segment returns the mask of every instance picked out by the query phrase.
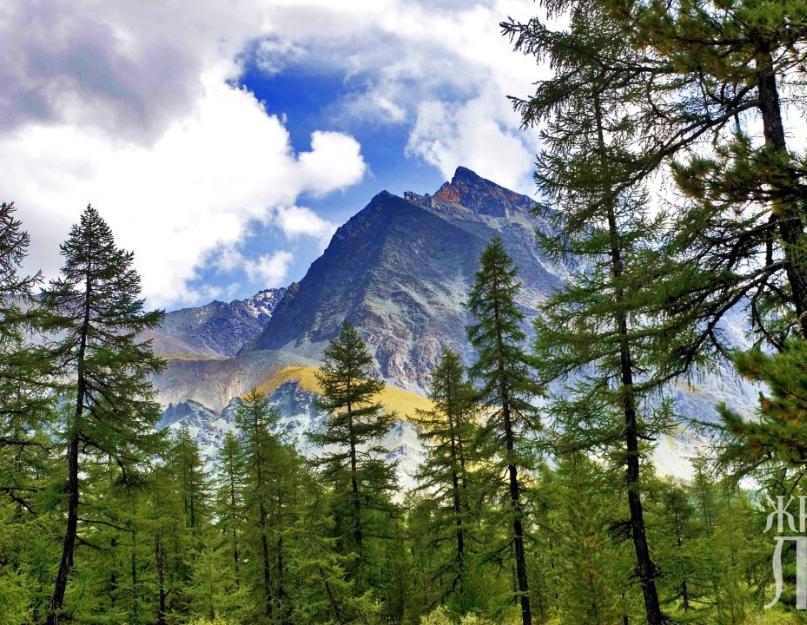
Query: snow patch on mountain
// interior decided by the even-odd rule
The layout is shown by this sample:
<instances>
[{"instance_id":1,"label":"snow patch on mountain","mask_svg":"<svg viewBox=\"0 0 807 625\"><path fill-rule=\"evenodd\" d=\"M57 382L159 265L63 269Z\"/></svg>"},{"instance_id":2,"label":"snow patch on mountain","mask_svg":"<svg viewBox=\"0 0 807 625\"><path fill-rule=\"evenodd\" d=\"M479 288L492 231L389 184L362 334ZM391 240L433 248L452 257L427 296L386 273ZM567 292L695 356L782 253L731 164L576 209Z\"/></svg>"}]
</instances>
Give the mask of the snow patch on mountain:
<instances>
[{"instance_id":1,"label":"snow patch on mountain","mask_svg":"<svg viewBox=\"0 0 807 625\"><path fill-rule=\"evenodd\" d=\"M235 397L218 413L193 400L188 400L168 405L157 427L175 434L183 427L187 427L190 434L199 445L202 458L209 467L213 467L218 452L227 433L238 434L237 419L237 410L241 400ZM316 395L303 389L295 379L279 386L268 398L269 405L279 417L271 430L285 442L292 444L307 458L313 459L320 451L305 434L309 432L321 432L326 424L326 414L317 409ZM387 450L386 459L390 462L397 461L399 478L402 488L408 489L414 486L417 468L423 456L423 448L412 425L404 421L396 421L388 434L381 442L381 446Z\"/></svg>"}]
</instances>

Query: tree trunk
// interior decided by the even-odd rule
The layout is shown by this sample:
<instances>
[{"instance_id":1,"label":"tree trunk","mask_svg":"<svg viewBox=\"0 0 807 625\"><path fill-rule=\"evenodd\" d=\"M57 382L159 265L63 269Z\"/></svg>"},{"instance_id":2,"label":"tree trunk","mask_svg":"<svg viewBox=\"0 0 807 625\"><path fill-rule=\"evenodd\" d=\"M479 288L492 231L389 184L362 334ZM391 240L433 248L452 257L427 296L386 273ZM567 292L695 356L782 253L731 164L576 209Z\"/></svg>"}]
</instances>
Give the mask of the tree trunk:
<instances>
[{"instance_id":1,"label":"tree trunk","mask_svg":"<svg viewBox=\"0 0 807 625\"><path fill-rule=\"evenodd\" d=\"M773 215L777 222L783 245L786 264L786 272L791 289L793 302L802 336L807 338L807 253L804 248L804 225L795 203L796 199L786 199L773 205ZM759 108L762 119L766 147L775 152L786 154L787 148L775 73L770 50L763 48L758 52L756 59ZM776 183L771 181L772 186L776 188Z\"/></svg>"},{"instance_id":2,"label":"tree trunk","mask_svg":"<svg viewBox=\"0 0 807 625\"><path fill-rule=\"evenodd\" d=\"M240 587L240 561L237 528L233 517L232 530L232 554L234 565L234 573L236 588ZM236 507L236 499L235 476L232 464L233 459L231 457L229 469L229 482L230 496L231 512L234 518Z\"/></svg>"},{"instance_id":3,"label":"tree trunk","mask_svg":"<svg viewBox=\"0 0 807 625\"><path fill-rule=\"evenodd\" d=\"M92 291L89 271L88 269L85 284L83 319L80 335L79 349L77 355L77 391L74 415L67 452L68 478L67 490L68 500L68 512L66 530L63 542L62 554L47 618L47 625L58 625L61 620L67 583L73 564L77 530L79 503L79 447L82 417L87 389L84 368L84 363L89 329Z\"/></svg>"},{"instance_id":4,"label":"tree trunk","mask_svg":"<svg viewBox=\"0 0 807 625\"><path fill-rule=\"evenodd\" d=\"M280 620L282 625L291 625L291 613L288 596L285 589L285 582L284 575L285 571L284 552L284 543L282 534L277 543L277 558L278 580L278 599L280 611ZM279 507L283 506L279 500Z\"/></svg>"},{"instance_id":5,"label":"tree trunk","mask_svg":"<svg viewBox=\"0 0 807 625\"><path fill-rule=\"evenodd\" d=\"M68 464L68 512L66 530L63 545L62 554L47 619L47 625L58 625L61 621L65 593L69 574L72 569L77 530L79 499L78 459L79 447L79 439L78 432L74 430L69 441L67 458Z\"/></svg>"},{"instance_id":6,"label":"tree trunk","mask_svg":"<svg viewBox=\"0 0 807 625\"><path fill-rule=\"evenodd\" d=\"M522 625L532 625L532 619L524 542L524 534L522 522L523 512L520 496L520 488L518 480L518 472L514 458L515 444L510 407L510 393L506 382L503 359L504 349L500 323L500 314L497 304L494 308L495 322L497 326L497 339L499 354L499 374L500 386L499 391L502 408L502 416L507 453L510 501L513 512L513 544L516 568L516 580L521 609Z\"/></svg>"},{"instance_id":7,"label":"tree trunk","mask_svg":"<svg viewBox=\"0 0 807 625\"><path fill-rule=\"evenodd\" d=\"M162 540L162 534L158 530L155 541L155 559L157 572L158 590L158 604L157 625L166 625L167 608L166 603L165 576L164 567L165 561Z\"/></svg>"},{"instance_id":8,"label":"tree trunk","mask_svg":"<svg viewBox=\"0 0 807 625\"><path fill-rule=\"evenodd\" d=\"M458 418L452 414L451 379L447 388L446 404L448 408L447 412L450 434L450 448L452 467L451 473L452 485L452 505L455 518L456 552L455 560L458 568L456 582L461 592L464 570L465 540L462 513L462 497L459 474L461 470L459 463L458 444Z\"/></svg>"},{"instance_id":9,"label":"tree trunk","mask_svg":"<svg viewBox=\"0 0 807 625\"><path fill-rule=\"evenodd\" d=\"M517 472L517 467L513 461L509 460L508 468L510 501L513 509L513 531L514 537L513 541L516 564L516 575L521 608L522 625L531 625L532 621L524 543L524 534L522 522L523 511L520 499L520 490ZM512 458L514 450L514 444L509 404L505 402L503 408L503 416L505 427L508 456Z\"/></svg>"},{"instance_id":10,"label":"tree trunk","mask_svg":"<svg viewBox=\"0 0 807 625\"><path fill-rule=\"evenodd\" d=\"M258 418L254 417L253 423L255 468L257 492L259 500L259 516L258 523L260 531L262 554L262 566L263 586L265 597L264 613L268 619L272 621L273 603L271 584L270 557L266 527L266 521L267 515L264 500L265 494L264 489L262 467L262 457L260 441L260 432Z\"/></svg>"},{"instance_id":11,"label":"tree trunk","mask_svg":"<svg viewBox=\"0 0 807 625\"><path fill-rule=\"evenodd\" d=\"M356 442L354 432L352 409L352 405L348 403L347 408L350 433L350 449L351 487L351 494L354 511L354 517L353 538L357 549L358 559L356 563L356 571L361 570L362 564L362 545L363 535L361 519L361 506L358 479ZM350 385L348 381L348 394L350 391Z\"/></svg>"},{"instance_id":12,"label":"tree trunk","mask_svg":"<svg viewBox=\"0 0 807 625\"><path fill-rule=\"evenodd\" d=\"M651 558L647 540L640 493L640 466L636 404L634 389L632 356L629 341L626 315L620 307L624 299L624 292L618 284L613 295L616 306L615 323L619 339L621 392L623 404L626 459L626 481L630 517L631 535L633 540L648 625L663 625L669 622L661 611L655 579L657 572L656 567ZM608 224L610 240L611 272L614 279L618 283L623 271L622 247L612 199L606 195ZM606 158L599 97L595 97L595 113L601 158Z\"/></svg>"},{"instance_id":13,"label":"tree trunk","mask_svg":"<svg viewBox=\"0 0 807 625\"><path fill-rule=\"evenodd\" d=\"M260 516L261 520L259 524L261 532L262 558L262 564L263 584L265 596L265 614L270 621L272 617L272 604L273 600L272 596L271 585L270 557L269 553L268 540L266 535L265 510L262 502L260 505Z\"/></svg>"}]
</instances>

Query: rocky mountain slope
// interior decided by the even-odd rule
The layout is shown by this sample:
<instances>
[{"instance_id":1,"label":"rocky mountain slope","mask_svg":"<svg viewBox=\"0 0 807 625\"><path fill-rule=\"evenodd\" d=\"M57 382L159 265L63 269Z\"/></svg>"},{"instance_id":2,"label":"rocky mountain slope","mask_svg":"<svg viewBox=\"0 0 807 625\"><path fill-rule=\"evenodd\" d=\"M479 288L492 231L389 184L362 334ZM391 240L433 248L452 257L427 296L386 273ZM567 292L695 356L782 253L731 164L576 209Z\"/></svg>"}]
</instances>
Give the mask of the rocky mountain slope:
<instances>
[{"instance_id":1,"label":"rocky mountain slope","mask_svg":"<svg viewBox=\"0 0 807 625\"><path fill-rule=\"evenodd\" d=\"M277 387L269 396L269 404L281 418L275 425L273 429L283 440L294 443L303 454L310 457L317 453L308 440L306 433L321 431L325 424L325 414L319 411L316 405L316 394L307 384L296 379L290 379ZM236 413L240 399L234 397L222 410L215 411L198 402L191 400L168 404L158 427L166 428L175 433L184 425L199 444L203 458L212 466L225 435L237 431ZM423 449L412 426L404 420L399 420L381 443L387 450L387 460L398 462L399 477L406 487L414 485L414 477Z\"/></svg>"},{"instance_id":2,"label":"rocky mountain slope","mask_svg":"<svg viewBox=\"0 0 807 625\"><path fill-rule=\"evenodd\" d=\"M155 381L163 405L168 407L162 423L174 427L187 423L211 453L232 424L232 399L257 386L268 391L283 420L278 427L291 432L305 451L302 432L321 425L321 416L313 413L311 373L320 360L322 351L345 319L354 324L366 339L382 376L392 385L394 407L404 416L419 406L433 367L444 344L471 360L464 331L469 319L463 306L483 249L495 232L499 233L517 265L523 287L520 302L528 318L533 315L537 304L568 277L568 267L542 257L535 244L535 229L546 232L550 225L531 214L535 202L461 168L433 194L406 193L402 198L383 191L338 230L323 254L313 263L303 279L284 290L262 292L263 317L253 314L258 305L250 302L213 303L205 307L171 313L167 325L155 336L159 352L169 355L166 369ZM670 390L681 417L713 420L717 401L725 401L734 408L746 412L755 402L755 389L727 373L695 380L696 386L681 383ZM684 434L661 442L656 463L666 472L684 476L688 467L684 458L694 450L698 440ZM387 447L404 460L403 465L412 469L417 461L418 446L410 426L402 421ZM738 346L745 340L740 316L726 329L736 334Z\"/></svg>"},{"instance_id":3,"label":"rocky mountain slope","mask_svg":"<svg viewBox=\"0 0 807 625\"><path fill-rule=\"evenodd\" d=\"M468 356L464 330L469 320L463 304L477 268L479 256L495 232L500 234L519 268L523 289L521 302L527 312L564 279L565 268L547 262L536 250L534 231L548 226L530 213L535 202L484 179L466 168L458 168L453 178L432 195L405 194L404 199L382 191L366 207L338 229L322 256L314 262L302 281L291 285L262 334L242 351L282 350L317 359L344 319L359 328L370 347L382 376L396 384L421 391L427 388L430 373L444 344Z\"/></svg>"},{"instance_id":4,"label":"rocky mountain slope","mask_svg":"<svg viewBox=\"0 0 807 625\"><path fill-rule=\"evenodd\" d=\"M153 341L155 353L169 357L198 358L216 358L233 356L246 344L256 339L267 325L275 308L286 292L284 288L264 290L245 300L234 300L230 302L214 301L204 306L183 309L167 313L164 321L160 328L148 334Z\"/></svg>"}]
</instances>

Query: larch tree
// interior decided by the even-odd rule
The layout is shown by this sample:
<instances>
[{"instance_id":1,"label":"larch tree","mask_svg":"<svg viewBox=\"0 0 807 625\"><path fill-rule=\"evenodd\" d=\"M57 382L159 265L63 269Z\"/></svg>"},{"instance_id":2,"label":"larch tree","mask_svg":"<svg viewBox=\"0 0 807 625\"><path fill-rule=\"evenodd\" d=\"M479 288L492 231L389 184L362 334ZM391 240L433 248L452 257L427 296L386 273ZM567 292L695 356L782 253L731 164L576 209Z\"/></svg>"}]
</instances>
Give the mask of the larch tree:
<instances>
[{"instance_id":1,"label":"larch tree","mask_svg":"<svg viewBox=\"0 0 807 625\"><path fill-rule=\"evenodd\" d=\"M133 266L133 254L116 247L111 230L94 208L89 205L61 247L64 264L59 278L52 281L43 292L43 303L48 312L47 327L54 337L50 348L62 371L62 388L74 402L62 427L66 442L65 488L66 516L61 556L48 612L47 623L53 625L69 620L69 610L65 610L65 594L75 558L75 550L80 524L92 524L93 519L82 517L81 477L92 462L108 462L122 484L134 484L140 479L138 474L153 458L160 446L161 436L155 429L160 412L149 377L162 369L163 362L152 353L150 343L141 339L142 333L157 326L163 317L162 311L147 312L140 294L140 279Z\"/></svg>"},{"instance_id":2,"label":"larch tree","mask_svg":"<svg viewBox=\"0 0 807 625\"><path fill-rule=\"evenodd\" d=\"M432 374L429 397L433 404L431 410L419 410L412 418L426 447L426 456L418 470L418 487L436 506L430 523L434 541L441 546L450 537L454 545L447 560L438 563L436 570L431 573L436 580L448 575L450 583L441 590L439 601L445 601L447 595L455 595L460 606L464 602L469 553L473 550L469 538L473 522L474 509L469 492L475 441L478 412L476 408L474 388L467 379L465 371L457 354L444 348L440 361ZM463 606L467 611L474 606Z\"/></svg>"},{"instance_id":3,"label":"larch tree","mask_svg":"<svg viewBox=\"0 0 807 625\"><path fill-rule=\"evenodd\" d=\"M277 600L276 586L273 577L273 557L271 549L271 528L270 523L271 503L271 483L270 468L274 460L277 443L270 429L277 421L277 416L270 407L266 395L255 389L242 398L235 416L244 441L247 488L245 500L251 511L250 524L254 530L249 532L250 553L258 569L255 585L259 590L261 597L256 603L257 613L267 623L274 619Z\"/></svg>"},{"instance_id":4,"label":"larch tree","mask_svg":"<svg viewBox=\"0 0 807 625\"><path fill-rule=\"evenodd\" d=\"M657 566L652 560L642 505L640 440L651 440L668 427L667 418L651 419L656 414L667 416L667 410L658 411L644 398L666 380L663 364L672 340L670 329L656 318L658 298L653 280L658 242L663 228L663 214L654 216L646 205L646 197L638 183L627 187L624 181L636 166L637 157L631 151L632 130L619 106L623 95L643 86L640 80L625 77L618 84L613 74L622 70L609 67L602 59L619 59L627 65L640 62L620 37L620 27L594 0L568 7L569 23L566 32L552 32L535 19L528 25L506 24L519 50L547 57L556 69L554 77L540 83L533 97L514 101L526 126L547 122L542 131L545 147L538 157L535 179L547 200L540 210L553 224L552 232L539 236L540 247L553 258L573 258L573 279L547 299L537 323L536 352L544 381L568 379L569 393L554 399L554 411L565 433L560 449L620 451L625 470L629 523L648 622L652 625L665 623L656 582Z\"/></svg>"},{"instance_id":5,"label":"larch tree","mask_svg":"<svg viewBox=\"0 0 807 625\"><path fill-rule=\"evenodd\" d=\"M525 353L524 316L515 300L520 288L516 271L500 236L495 235L480 257L480 265L466 305L476 322L468 327L468 339L476 351L476 361L470 369L471 376L479 382L478 397L486 422L480 430L481 447L491 458L493 479L498 483L505 474L505 488L510 529L506 547L512 548L516 572L516 594L520 604L522 625L530 625L532 621L525 541L527 521L523 498L524 480L523 471L535 465L534 437L541 425L533 400L542 392L533 379L533 362Z\"/></svg>"},{"instance_id":6,"label":"larch tree","mask_svg":"<svg viewBox=\"0 0 807 625\"><path fill-rule=\"evenodd\" d=\"M31 477L35 466L41 466L47 455L49 446L43 427L52 415L52 395L49 384L50 361L44 351L33 346L26 335L39 329L41 313L33 294L33 288L40 282L40 274L23 275L21 266L27 255L31 239L16 217L14 203L1 203L0 209L0 491L13 502L19 521L24 511L33 514L33 507L29 501L36 488L30 483L26 483Z\"/></svg>"},{"instance_id":7,"label":"larch tree","mask_svg":"<svg viewBox=\"0 0 807 625\"><path fill-rule=\"evenodd\" d=\"M540 57L550 53L564 68L551 83L556 85L555 101L570 95L592 93L592 84L608 95L607 109L629 136L626 146L631 156L617 160L622 172L611 181L615 190L627 190L640 181L671 179L680 195L672 205L668 242L659 257L666 260L651 279L656 285L659 313L667 317L670 339L668 365L671 375L688 371L708 357L719 357L731 348L720 328L721 319L747 301L751 326L776 347L794 326L804 336L807 332L807 250L803 211L804 161L787 143L785 112L804 92L803 73L807 27L802 0L782 0L777 2L692 0L667 2L660 0L544 0L550 14L567 16L583 10L611 29L615 46L598 45L599 29L586 33L561 27L554 30L537 18L526 23L509 22L502 25L522 50ZM533 116L544 104L533 99L516 102L525 117ZM591 123L593 111L584 118Z\"/></svg>"},{"instance_id":8,"label":"larch tree","mask_svg":"<svg viewBox=\"0 0 807 625\"><path fill-rule=\"evenodd\" d=\"M0 607L0 621L18 624L37 617L45 594L44 589L48 545L41 531L46 502L42 500L51 472L53 443L47 432L54 416L53 396L50 390L50 361L46 354L31 343L30 334L38 329L39 313L33 291L39 281L39 274L26 275L22 269L31 239L16 216L13 203L1 203L0 208L0 537Z\"/></svg>"},{"instance_id":9,"label":"larch tree","mask_svg":"<svg viewBox=\"0 0 807 625\"><path fill-rule=\"evenodd\" d=\"M224 534L229 545L232 567L232 577L237 587L240 583L241 577L241 561L243 556L241 547L244 516L245 462L242 446L238 439L232 432L228 432L225 436L221 447L218 452L216 465L217 471L216 513L218 520L218 526Z\"/></svg>"},{"instance_id":10,"label":"larch tree","mask_svg":"<svg viewBox=\"0 0 807 625\"><path fill-rule=\"evenodd\" d=\"M336 522L344 552L353 554L354 558L350 565L351 575L359 590L366 590L368 580L366 539L369 526L375 523L376 512L387 507L395 481L393 466L382 459L386 452L380 445L380 440L389 432L395 417L384 410L378 398L385 385L375 373L372 359L365 344L355 328L346 323L325 351L323 364L318 371L317 379L321 387L319 407L327 413L326 423L322 431L309 433L311 441L324 448L316 460L327 479L334 481L337 500Z\"/></svg>"}]
</instances>

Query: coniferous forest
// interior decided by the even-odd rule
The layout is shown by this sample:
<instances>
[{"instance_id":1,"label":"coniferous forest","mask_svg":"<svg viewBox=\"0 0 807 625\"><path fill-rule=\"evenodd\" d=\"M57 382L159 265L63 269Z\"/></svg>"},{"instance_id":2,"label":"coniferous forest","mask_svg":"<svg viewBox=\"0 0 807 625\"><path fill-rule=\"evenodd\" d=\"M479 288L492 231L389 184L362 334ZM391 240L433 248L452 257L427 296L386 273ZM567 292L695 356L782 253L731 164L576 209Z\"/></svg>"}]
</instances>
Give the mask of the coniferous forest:
<instances>
[{"instance_id":1,"label":"coniferous forest","mask_svg":"<svg viewBox=\"0 0 807 625\"><path fill-rule=\"evenodd\" d=\"M307 436L316 453L304 457L276 425L279 417L259 388L239 398L235 432L227 435L209 463L188 427L173 435L156 427L162 413L152 381L165 365L142 335L162 323L164 312L147 307L132 253L120 248L101 211L88 206L61 246L62 270L52 279L24 270L30 244L24 206L0 205L0 625L460 625L753 625L807 622L807 545L799 543L807 454L807 162L786 132L783 103L803 99L807 54L807 3L803 0L543 0L546 18L500 24L515 51L553 69L530 95L510 98L525 127L538 130L542 140L535 166L539 216L552 224L551 234L536 233L535 248L569 268L568 280L527 315L519 300L521 277L500 236L491 238L465 300L470 361L446 347L431 374L429 408L396 415L380 401L385 386L359 328L345 322L326 348L317 376L326 427ZM714 422L688 413L672 401L672 389L705 375L738 376L760 385L752 419L718 403ZM702 441L689 481L657 474L651 457L661 437L695 431ZM425 450L412 488L405 488L381 441L400 419L414 424ZM742 316L752 347L738 352L724 330L728 315Z\"/></svg>"}]
</instances>

